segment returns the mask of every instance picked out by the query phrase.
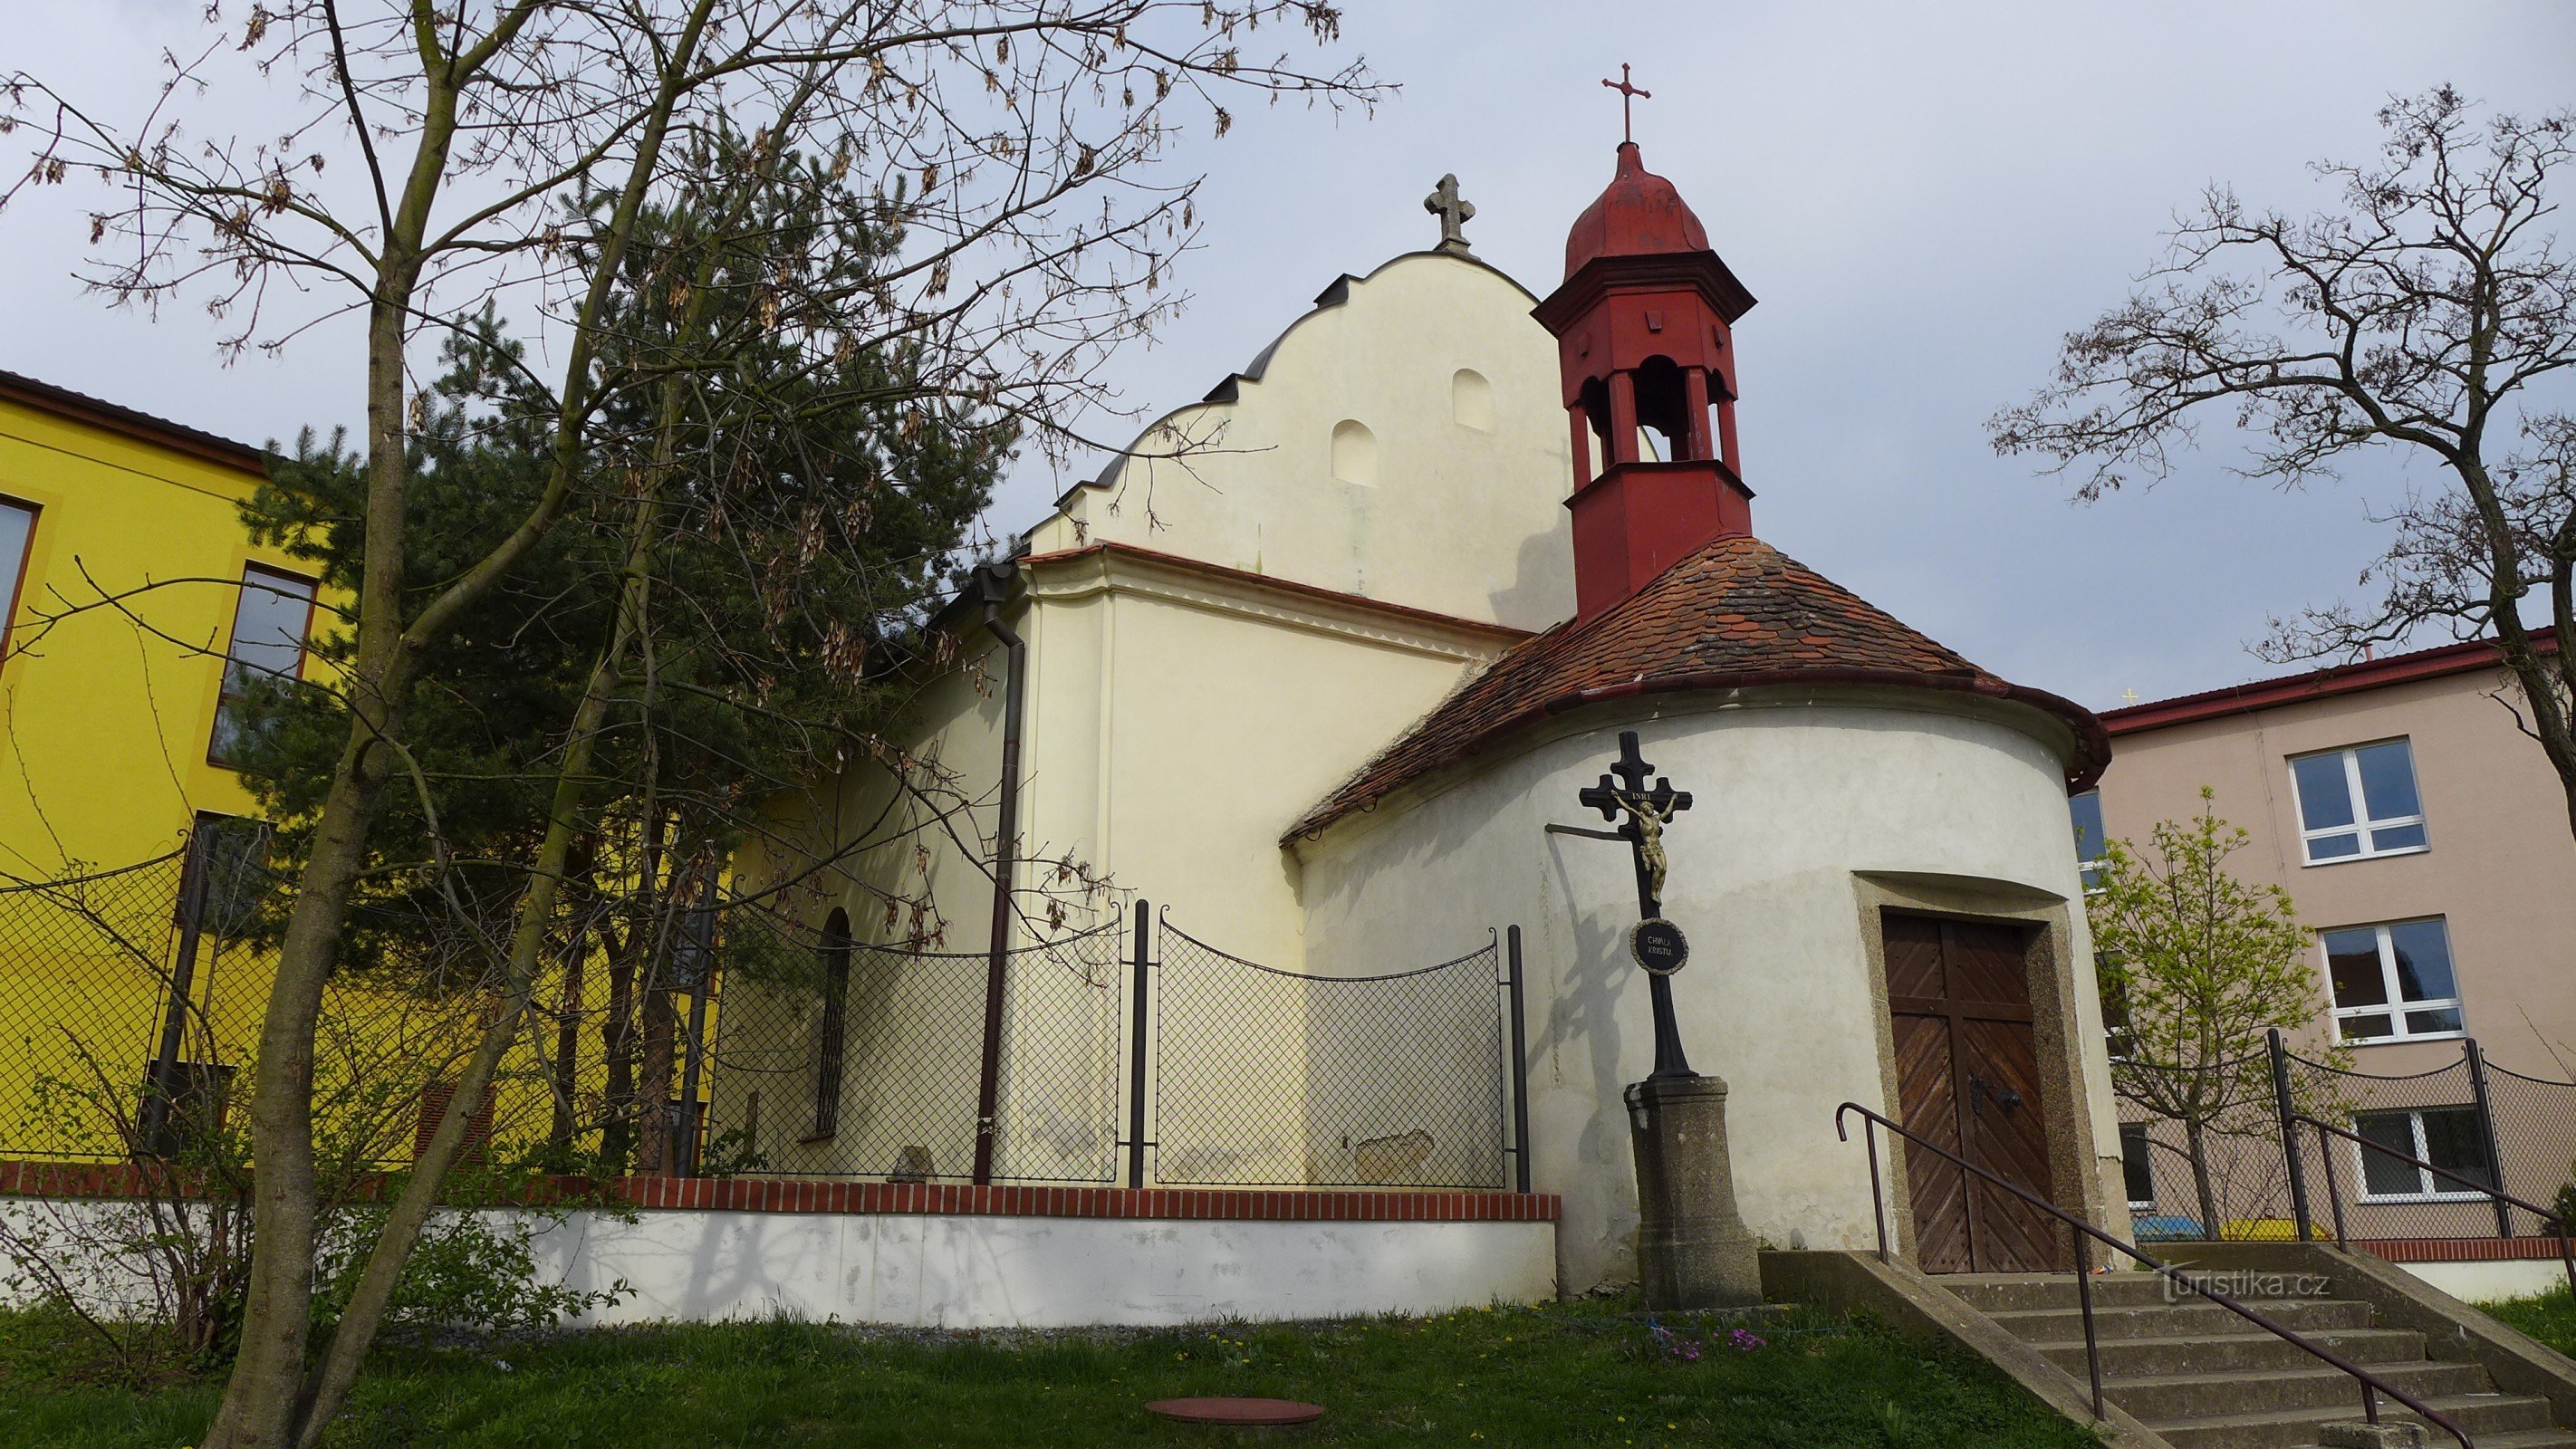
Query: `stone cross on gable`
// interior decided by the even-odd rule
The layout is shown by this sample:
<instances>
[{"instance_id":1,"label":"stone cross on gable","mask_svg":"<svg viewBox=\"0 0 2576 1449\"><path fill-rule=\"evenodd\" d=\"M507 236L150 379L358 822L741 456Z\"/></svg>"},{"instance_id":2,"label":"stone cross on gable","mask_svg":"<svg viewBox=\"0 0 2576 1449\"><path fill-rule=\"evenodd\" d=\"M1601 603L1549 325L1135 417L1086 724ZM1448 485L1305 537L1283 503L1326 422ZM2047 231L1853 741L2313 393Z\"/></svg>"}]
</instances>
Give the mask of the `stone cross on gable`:
<instances>
[{"instance_id":1,"label":"stone cross on gable","mask_svg":"<svg viewBox=\"0 0 2576 1449\"><path fill-rule=\"evenodd\" d=\"M1470 255L1469 244L1463 234L1463 225L1477 214L1474 205L1461 197L1455 174L1444 174L1434 190L1423 202L1425 210L1441 217L1442 237L1435 250L1463 256Z\"/></svg>"}]
</instances>

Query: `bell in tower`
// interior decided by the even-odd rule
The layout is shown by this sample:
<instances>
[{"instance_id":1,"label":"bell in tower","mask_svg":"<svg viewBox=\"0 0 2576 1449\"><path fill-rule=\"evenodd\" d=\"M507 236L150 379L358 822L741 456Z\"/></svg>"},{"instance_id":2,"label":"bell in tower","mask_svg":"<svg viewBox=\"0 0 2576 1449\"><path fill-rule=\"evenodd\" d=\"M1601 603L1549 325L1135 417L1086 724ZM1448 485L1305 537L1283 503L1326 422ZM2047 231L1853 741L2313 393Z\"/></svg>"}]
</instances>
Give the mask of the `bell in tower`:
<instances>
[{"instance_id":1,"label":"bell in tower","mask_svg":"<svg viewBox=\"0 0 2576 1449\"><path fill-rule=\"evenodd\" d=\"M1755 301L1709 246L1704 228L1668 180L1646 171L1633 139L1620 143L1615 178L1575 223L1568 237L1564 282L1533 313L1559 341L1575 486L1571 499L1578 622L1617 604L1690 552L1718 536L1750 533L1748 489L1739 473L1733 409L1737 394L1731 327Z\"/></svg>"}]
</instances>

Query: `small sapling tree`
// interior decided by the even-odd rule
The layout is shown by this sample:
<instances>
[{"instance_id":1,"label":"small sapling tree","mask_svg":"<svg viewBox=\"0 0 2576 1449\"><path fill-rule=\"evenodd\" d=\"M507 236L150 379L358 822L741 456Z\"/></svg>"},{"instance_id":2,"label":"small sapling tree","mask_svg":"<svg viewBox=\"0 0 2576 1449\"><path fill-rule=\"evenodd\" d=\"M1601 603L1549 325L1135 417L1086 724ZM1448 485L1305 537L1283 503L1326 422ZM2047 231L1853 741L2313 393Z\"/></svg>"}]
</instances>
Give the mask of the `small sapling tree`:
<instances>
[{"instance_id":1,"label":"small sapling tree","mask_svg":"<svg viewBox=\"0 0 2576 1449\"><path fill-rule=\"evenodd\" d=\"M2235 1135L2274 1090L2266 1048L2269 1031L2300 1032L2316 1022L2322 1002L2311 933L2298 923L2289 893L2278 885L2250 886L2228 870L2227 859L2250 842L2249 834L2216 815L2213 790L2203 787L2201 812L2188 821L2162 820L2152 828L2145 848L2123 839L2105 842L2097 886L2086 902L2105 998L2122 1008L2122 1048L2112 1064L2115 1091L2181 1129L2204 1232L2218 1234L2222 1220L2213 1175L2212 1138Z\"/></svg>"}]
</instances>

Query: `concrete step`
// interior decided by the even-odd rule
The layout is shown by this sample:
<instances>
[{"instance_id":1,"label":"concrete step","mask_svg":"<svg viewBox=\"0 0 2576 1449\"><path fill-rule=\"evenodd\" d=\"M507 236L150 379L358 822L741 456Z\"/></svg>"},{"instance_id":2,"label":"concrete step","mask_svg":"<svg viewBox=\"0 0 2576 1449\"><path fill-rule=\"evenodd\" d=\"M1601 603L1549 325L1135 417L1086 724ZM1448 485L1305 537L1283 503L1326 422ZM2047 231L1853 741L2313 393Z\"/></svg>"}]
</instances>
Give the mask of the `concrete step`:
<instances>
[{"instance_id":1,"label":"concrete step","mask_svg":"<svg viewBox=\"0 0 2576 1449\"><path fill-rule=\"evenodd\" d=\"M1933 1280L1984 1313L2052 1308L2077 1308L2079 1301L2073 1276L2070 1272L2049 1273L1979 1274L1940 1275ZM2187 1291L2172 1287L2162 1276L2143 1272L2096 1273L2091 1281L2096 1309L2106 1306L2143 1306L2168 1302L2168 1291L2188 1297Z\"/></svg>"},{"instance_id":2,"label":"concrete step","mask_svg":"<svg viewBox=\"0 0 2576 1449\"><path fill-rule=\"evenodd\" d=\"M2258 1331L2233 1334L2132 1338L2101 1341L2100 1346L2105 1378L2168 1374L2294 1370L2317 1364L2318 1360L2288 1341ZM2303 1336L2356 1363L2371 1365L2423 1359L2425 1351L2424 1335L2413 1330L2375 1329L2328 1330ZM2060 1368L2081 1378L2086 1372L2085 1344L2078 1338L2033 1342L2034 1346Z\"/></svg>"},{"instance_id":3,"label":"concrete step","mask_svg":"<svg viewBox=\"0 0 2576 1449\"><path fill-rule=\"evenodd\" d=\"M2140 1418L2197 1418L2267 1411L2315 1408L2360 1413L2358 1380L2322 1363L2312 1369L2192 1373L2105 1379L2105 1397ZM2491 1393L2493 1387L2483 1367L2470 1362L2417 1362L2368 1365L2383 1382L2426 1401Z\"/></svg>"},{"instance_id":4,"label":"concrete step","mask_svg":"<svg viewBox=\"0 0 2576 1449\"><path fill-rule=\"evenodd\" d=\"M2177 1449L2293 1449L2318 1443L2320 1426L2362 1417L2357 1390L2347 1403L2332 1407L2278 1409L2199 1417L2139 1417ZM2430 1405L2458 1422L2477 1440L2481 1449L2494 1449L2494 1439L2516 1432L2555 1431L2548 1402L2540 1397L2488 1394L2443 1396L2429 1400ZM2391 1402L2382 1401L2382 1418L2408 1420L2415 1417ZM2427 1437L2436 1445L2456 1443L2438 1432Z\"/></svg>"},{"instance_id":5,"label":"concrete step","mask_svg":"<svg viewBox=\"0 0 2576 1449\"><path fill-rule=\"evenodd\" d=\"M2206 1336L2265 1331L2228 1309L2206 1302L2107 1307L2097 1304L2094 1315L2097 1339ZM2365 1302L2334 1300L2268 1300L2247 1304L2276 1324L2304 1334L2314 1330L2357 1329L2373 1327L2371 1307ZM2027 1342L2083 1340L2084 1331L2081 1313L2076 1307L1994 1311L1987 1316Z\"/></svg>"},{"instance_id":6,"label":"concrete step","mask_svg":"<svg viewBox=\"0 0 2576 1449\"><path fill-rule=\"evenodd\" d=\"M2492 1435L2472 1433L2478 1449L2576 1449L2576 1432L2560 1429L2519 1431ZM2456 1441L2437 1433L2430 1439L2434 1449L2456 1449Z\"/></svg>"}]
</instances>

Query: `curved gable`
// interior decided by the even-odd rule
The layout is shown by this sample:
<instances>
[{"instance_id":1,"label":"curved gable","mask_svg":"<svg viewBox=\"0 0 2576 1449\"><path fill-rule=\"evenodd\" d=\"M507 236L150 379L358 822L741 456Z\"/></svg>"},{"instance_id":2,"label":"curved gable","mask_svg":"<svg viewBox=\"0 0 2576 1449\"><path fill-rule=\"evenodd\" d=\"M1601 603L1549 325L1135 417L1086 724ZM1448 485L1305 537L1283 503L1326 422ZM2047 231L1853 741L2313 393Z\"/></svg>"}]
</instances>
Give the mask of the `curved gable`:
<instances>
[{"instance_id":1,"label":"curved gable","mask_svg":"<svg viewBox=\"0 0 2576 1449\"><path fill-rule=\"evenodd\" d=\"M1239 570L1467 619L1538 630L1572 613L1571 565L1564 502L1571 486L1553 340L1530 315L1531 294L1500 272L1472 258L1417 252L1394 259L1363 279L1344 276L1243 370L1142 432L1123 463L1063 500L1062 514L1082 541L1121 542Z\"/></svg>"}]
</instances>

